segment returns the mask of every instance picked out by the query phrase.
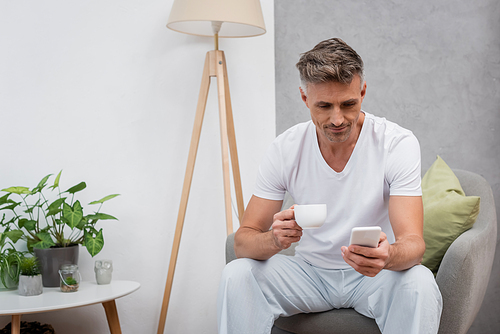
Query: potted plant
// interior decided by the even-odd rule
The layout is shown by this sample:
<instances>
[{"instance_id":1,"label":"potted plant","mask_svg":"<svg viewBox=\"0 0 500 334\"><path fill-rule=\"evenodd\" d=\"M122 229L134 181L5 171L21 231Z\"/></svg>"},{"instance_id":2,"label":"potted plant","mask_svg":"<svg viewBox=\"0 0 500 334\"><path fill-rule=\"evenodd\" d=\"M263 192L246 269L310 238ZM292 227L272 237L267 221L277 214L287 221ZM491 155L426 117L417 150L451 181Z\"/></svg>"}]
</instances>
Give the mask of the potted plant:
<instances>
[{"instance_id":1,"label":"potted plant","mask_svg":"<svg viewBox=\"0 0 500 334\"><path fill-rule=\"evenodd\" d=\"M19 277L20 270L19 263L24 256L25 252L17 251L12 242L7 239L9 232L8 230L0 233L0 281L5 288L9 289L13 289L17 288Z\"/></svg>"},{"instance_id":2,"label":"potted plant","mask_svg":"<svg viewBox=\"0 0 500 334\"><path fill-rule=\"evenodd\" d=\"M86 188L86 183L82 182L62 192L60 188L60 179L62 171L61 170L55 178L52 186L47 187L47 183L52 174L46 176L32 189L22 186L17 186L1 189L8 194L0 197L0 210L12 214L7 222L11 228L9 238L25 240L29 251L34 252L41 262L44 279L44 286L59 287L59 279L58 272L60 264L78 262L78 245L83 244L92 257L96 255L102 250L104 243L102 228L97 229L96 225L99 220L117 219L113 216L100 212L103 203L119 195L117 194L109 195L99 200L90 202L89 205L99 205L97 211L84 215L83 207L80 201L75 199L75 194ZM50 251L58 255L47 255L50 257L55 256L59 257L61 262L54 267L54 260L45 260L45 253ZM71 254L60 254L67 251Z\"/></svg>"},{"instance_id":3,"label":"potted plant","mask_svg":"<svg viewBox=\"0 0 500 334\"><path fill-rule=\"evenodd\" d=\"M78 268L77 264L64 264L59 271L60 279L60 288L62 292L74 292L78 291L79 285L81 278Z\"/></svg>"},{"instance_id":4,"label":"potted plant","mask_svg":"<svg viewBox=\"0 0 500 334\"><path fill-rule=\"evenodd\" d=\"M33 257L25 257L21 260L19 264L20 268L19 285L18 290L19 294L23 296L33 296L41 294L43 292L42 277L38 261L36 257L32 256Z\"/></svg>"}]
</instances>

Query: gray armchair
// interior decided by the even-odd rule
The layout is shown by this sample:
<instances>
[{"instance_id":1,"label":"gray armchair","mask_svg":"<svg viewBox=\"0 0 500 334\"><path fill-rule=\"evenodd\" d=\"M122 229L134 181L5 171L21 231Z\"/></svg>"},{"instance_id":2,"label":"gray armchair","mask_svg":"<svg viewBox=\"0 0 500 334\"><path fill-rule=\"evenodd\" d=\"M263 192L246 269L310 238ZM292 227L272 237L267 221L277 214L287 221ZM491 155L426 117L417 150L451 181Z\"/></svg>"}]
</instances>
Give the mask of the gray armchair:
<instances>
[{"instance_id":1,"label":"gray armchair","mask_svg":"<svg viewBox=\"0 0 500 334\"><path fill-rule=\"evenodd\" d=\"M443 297L444 306L439 330L439 334L465 334L472 324L481 306L489 280L496 246L497 234L497 220L494 200L491 188L484 178L474 173L461 170L453 170L458 178L466 195L481 196L481 209L476 222L471 229L465 232L455 240L446 253L443 259L436 277L437 282ZM272 334L328 334L347 333L354 334L361 333L365 334L380 333L375 321L358 313L353 309L336 309L320 313L298 314L290 317L277 319ZM227 239L226 246L226 262L228 263L236 258L234 252L234 235L230 235ZM294 245L281 253L288 255L294 255ZM283 207L289 207L293 204L290 198L284 200Z\"/></svg>"}]
</instances>

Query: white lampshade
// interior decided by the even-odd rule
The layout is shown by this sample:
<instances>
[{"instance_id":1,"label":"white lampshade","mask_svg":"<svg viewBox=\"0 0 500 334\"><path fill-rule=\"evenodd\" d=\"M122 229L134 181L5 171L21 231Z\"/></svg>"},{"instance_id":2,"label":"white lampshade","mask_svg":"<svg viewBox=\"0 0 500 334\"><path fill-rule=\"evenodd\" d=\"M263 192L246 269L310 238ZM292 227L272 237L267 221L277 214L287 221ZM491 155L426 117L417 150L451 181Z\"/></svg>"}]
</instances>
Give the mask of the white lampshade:
<instances>
[{"instance_id":1,"label":"white lampshade","mask_svg":"<svg viewBox=\"0 0 500 334\"><path fill-rule=\"evenodd\" d=\"M175 0L168 20L167 27L175 31L194 35L207 36L214 36L212 22L222 22L218 36L221 37L247 37L260 35L266 32L261 6L259 0Z\"/></svg>"}]
</instances>

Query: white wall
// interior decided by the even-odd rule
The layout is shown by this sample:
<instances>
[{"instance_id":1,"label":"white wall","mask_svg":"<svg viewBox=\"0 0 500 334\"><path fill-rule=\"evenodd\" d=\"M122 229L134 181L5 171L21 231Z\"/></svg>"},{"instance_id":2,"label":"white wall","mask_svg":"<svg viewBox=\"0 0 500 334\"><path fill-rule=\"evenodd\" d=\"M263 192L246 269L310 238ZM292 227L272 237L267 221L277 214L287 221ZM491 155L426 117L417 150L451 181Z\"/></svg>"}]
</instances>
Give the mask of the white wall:
<instances>
[{"instance_id":1,"label":"white wall","mask_svg":"<svg viewBox=\"0 0 500 334\"><path fill-rule=\"evenodd\" d=\"M105 249L93 259L81 248L80 267L84 280L94 280L93 263L96 258L111 258L114 262L114 279L140 281L140 291L117 301L123 333L156 333L177 215L205 53L213 48L213 39L190 36L171 31L165 26L173 0L160 1L154 0L65 1L48 0L41 1L0 1L0 140L2 144L0 170L0 188L15 185L35 186L43 176L63 169L62 186L68 187L85 180L88 188L81 194L84 204L113 192L123 195L105 204L102 211L117 216L120 222L103 221ZM214 81L208 103L165 332L172 333L216 333L215 300L220 273L224 265L225 220L224 215L217 100ZM274 36L273 1L263 1L262 5L268 33L260 37L220 40L220 48L226 52L242 177L245 205L250 198L257 169L264 151L275 135L274 90ZM104 311L100 305L26 316L21 320L38 321L52 324L58 333L108 333ZM0 317L0 329L10 321L9 317Z\"/></svg>"}]
</instances>

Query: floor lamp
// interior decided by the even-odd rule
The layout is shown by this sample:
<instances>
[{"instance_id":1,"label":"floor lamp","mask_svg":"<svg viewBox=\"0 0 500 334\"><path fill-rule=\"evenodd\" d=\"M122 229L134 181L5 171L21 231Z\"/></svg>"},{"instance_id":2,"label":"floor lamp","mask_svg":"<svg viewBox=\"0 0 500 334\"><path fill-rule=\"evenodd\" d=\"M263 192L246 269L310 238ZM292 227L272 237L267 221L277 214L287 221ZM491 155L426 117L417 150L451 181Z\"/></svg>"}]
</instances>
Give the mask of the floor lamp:
<instances>
[{"instance_id":1,"label":"floor lamp","mask_svg":"<svg viewBox=\"0 0 500 334\"><path fill-rule=\"evenodd\" d=\"M228 150L230 154L239 218L243 216L244 208L233 119L231 105L226 64L224 52L218 49L218 37L247 37L260 35L265 33L265 26L259 0L175 0L168 20L167 27L176 31L193 35L213 37L215 42L215 50L207 52L203 72L188 158L174 238L157 333L162 334L164 330L176 263L189 195L199 141L209 89L211 77L215 77L217 81L221 142L226 224L227 235L232 232L231 189Z\"/></svg>"}]
</instances>

